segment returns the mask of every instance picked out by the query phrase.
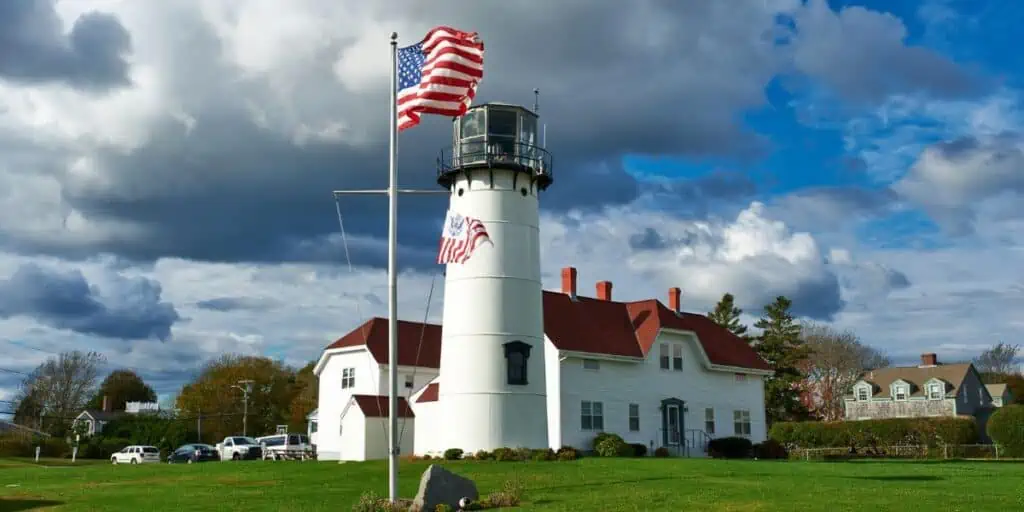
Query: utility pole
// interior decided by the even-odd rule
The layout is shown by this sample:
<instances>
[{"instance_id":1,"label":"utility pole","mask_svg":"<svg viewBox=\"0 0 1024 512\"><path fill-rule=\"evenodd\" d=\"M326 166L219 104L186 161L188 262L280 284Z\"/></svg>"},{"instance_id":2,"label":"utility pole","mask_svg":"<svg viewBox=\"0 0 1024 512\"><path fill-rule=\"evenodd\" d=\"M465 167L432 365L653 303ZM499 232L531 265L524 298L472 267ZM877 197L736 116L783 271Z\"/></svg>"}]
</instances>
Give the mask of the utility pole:
<instances>
[{"instance_id":1,"label":"utility pole","mask_svg":"<svg viewBox=\"0 0 1024 512\"><path fill-rule=\"evenodd\" d=\"M252 389L253 380L238 380L238 385L234 385L231 387L239 389L243 392L243 437L247 436L247 419L248 397Z\"/></svg>"}]
</instances>

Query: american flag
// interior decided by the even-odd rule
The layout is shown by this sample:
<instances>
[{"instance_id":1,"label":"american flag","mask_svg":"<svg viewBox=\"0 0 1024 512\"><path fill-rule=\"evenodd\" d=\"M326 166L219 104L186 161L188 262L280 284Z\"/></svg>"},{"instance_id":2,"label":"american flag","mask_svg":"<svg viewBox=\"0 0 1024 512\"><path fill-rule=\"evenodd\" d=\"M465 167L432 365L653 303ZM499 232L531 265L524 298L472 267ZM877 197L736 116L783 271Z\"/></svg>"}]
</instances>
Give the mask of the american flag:
<instances>
[{"instance_id":1,"label":"american flag","mask_svg":"<svg viewBox=\"0 0 1024 512\"><path fill-rule=\"evenodd\" d=\"M484 45L475 32L470 33L443 26L432 29L422 41L414 45L398 49L398 80L397 103L398 131L420 124L420 114L435 114L454 117L463 115L471 104L483 74Z\"/></svg>"},{"instance_id":2,"label":"american flag","mask_svg":"<svg viewBox=\"0 0 1024 512\"><path fill-rule=\"evenodd\" d=\"M492 243L484 225L480 220L459 214L449 209L446 216L445 223L440 243L437 264L458 263L465 263L480 243Z\"/></svg>"}]
</instances>

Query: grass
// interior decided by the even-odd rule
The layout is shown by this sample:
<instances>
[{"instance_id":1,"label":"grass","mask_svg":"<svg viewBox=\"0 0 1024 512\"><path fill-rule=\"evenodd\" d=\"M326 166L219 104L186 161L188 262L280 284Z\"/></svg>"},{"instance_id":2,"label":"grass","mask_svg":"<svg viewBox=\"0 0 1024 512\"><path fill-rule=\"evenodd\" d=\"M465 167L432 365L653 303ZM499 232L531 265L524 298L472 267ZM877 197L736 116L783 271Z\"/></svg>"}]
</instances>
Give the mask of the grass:
<instances>
[{"instance_id":1,"label":"grass","mask_svg":"<svg viewBox=\"0 0 1024 512\"><path fill-rule=\"evenodd\" d=\"M696 459L608 459L590 458L572 462L444 462L447 468L475 480L482 495L500 489L505 482L516 479L523 484L523 510L603 511L680 510L721 511L934 511L1000 511L1024 509L1024 464L1008 462L946 462L864 461L836 463L702 460ZM150 510L202 511L227 510L264 511L348 511L365 490L386 495L386 465L381 462L354 463L308 462L220 462L191 465L152 464L142 466L91 464L73 467L37 466L31 462L0 459L0 511L33 510ZM400 492L407 497L414 495L426 462L406 462L400 468Z\"/></svg>"}]
</instances>

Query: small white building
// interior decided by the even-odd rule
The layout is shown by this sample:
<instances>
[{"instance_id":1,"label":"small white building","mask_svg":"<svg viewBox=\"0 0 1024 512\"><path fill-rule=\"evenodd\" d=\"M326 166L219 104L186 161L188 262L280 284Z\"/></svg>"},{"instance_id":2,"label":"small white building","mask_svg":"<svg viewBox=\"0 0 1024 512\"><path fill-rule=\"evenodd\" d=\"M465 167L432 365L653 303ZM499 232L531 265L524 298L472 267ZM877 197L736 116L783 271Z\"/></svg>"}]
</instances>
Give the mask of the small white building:
<instances>
[{"instance_id":1,"label":"small white building","mask_svg":"<svg viewBox=\"0 0 1024 512\"><path fill-rule=\"evenodd\" d=\"M670 288L668 306L655 299L632 302L613 302L610 282L598 282L596 299L576 295L576 269L563 269L563 292L543 291L544 352L543 363L546 385L548 445L554 449L566 445L589 451L593 437L600 432L619 433L627 442L647 445L650 451L663 446L680 455L704 456L708 439L741 435L759 443L766 438L763 378L773 372L745 341L701 315L679 311L680 289ZM387 321L376 317L327 347L313 370L320 379L319 407L316 412L318 456L322 459L360 460L386 458L385 418L368 417L366 411L378 403L386 418ZM401 453L441 454L459 435L459 424L481 418L444 418L438 407L444 376L438 374L441 337L440 325L399 322L399 379L409 400L400 404Z\"/></svg>"}]
</instances>

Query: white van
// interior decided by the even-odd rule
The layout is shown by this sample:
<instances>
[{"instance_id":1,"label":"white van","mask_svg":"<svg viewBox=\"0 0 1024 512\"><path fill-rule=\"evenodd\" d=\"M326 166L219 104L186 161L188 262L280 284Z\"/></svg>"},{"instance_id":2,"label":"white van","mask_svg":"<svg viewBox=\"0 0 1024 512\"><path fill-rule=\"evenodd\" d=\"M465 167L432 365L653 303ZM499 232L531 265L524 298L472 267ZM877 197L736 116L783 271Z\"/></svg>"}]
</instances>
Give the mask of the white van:
<instances>
[{"instance_id":1,"label":"white van","mask_svg":"<svg viewBox=\"0 0 1024 512\"><path fill-rule=\"evenodd\" d=\"M261 437L255 440L263 447L263 458L275 460L292 459L304 460L308 459L315 458L313 447L307 435L295 433L287 433Z\"/></svg>"},{"instance_id":2,"label":"white van","mask_svg":"<svg viewBox=\"0 0 1024 512\"><path fill-rule=\"evenodd\" d=\"M160 462L159 450L155 447L151 446L132 445L126 447L119 451L112 454L110 459L112 464L127 463L132 464L155 463Z\"/></svg>"}]
</instances>

